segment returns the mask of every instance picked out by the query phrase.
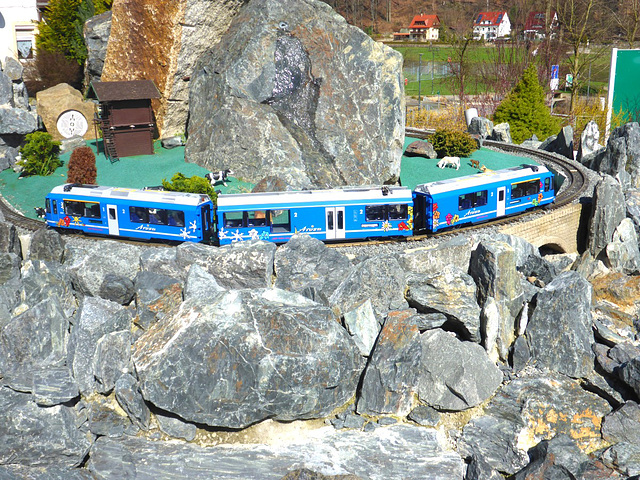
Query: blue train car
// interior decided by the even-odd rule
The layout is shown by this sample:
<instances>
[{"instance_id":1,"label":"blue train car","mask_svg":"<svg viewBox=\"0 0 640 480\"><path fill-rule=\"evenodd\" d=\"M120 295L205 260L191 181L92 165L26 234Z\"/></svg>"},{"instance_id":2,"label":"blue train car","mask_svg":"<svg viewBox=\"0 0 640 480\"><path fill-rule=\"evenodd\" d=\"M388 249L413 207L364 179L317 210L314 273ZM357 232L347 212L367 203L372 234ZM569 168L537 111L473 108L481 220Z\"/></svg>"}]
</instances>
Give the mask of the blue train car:
<instances>
[{"instance_id":1,"label":"blue train car","mask_svg":"<svg viewBox=\"0 0 640 480\"><path fill-rule=\"evenodd\" d=\"M413 204L411 191L405 187L384 186L380 187L347 187L342 189L240 194L219 194L217 202L217 217L218 237L221 245L244 240L261 239L278 243L285 243L296 233L305 233L321 240L360 239L374 237L407 236L412 235L413 219Z\"/></svg>"},{"instance_id":2,"label":"blue train car","mask_svg":"<svg viewBox=\"0 0 640 480\"><path fill-rule=\"evenodd\" d=\"M201 242L212 242L214 235L214 206L208 195L163 191L152 191L89 185L65 184L54 188L47 196L45 202L45 217L47 225L58 228L78 230L86 233L117 236L148 240L150 239Z\"/></svg>"},{"instance_id":3,"label":"blue train car","mask_svg":"<svg viewBox=\"0 0 640 480\"><path fill-rule=\"evenodd\" d=\"M503 216L519 213L530 208L551 203L555 200L554 175L546 167L537 165L522 165L502 170L492 171L419 185L414 189L414 203L416 214L415 223L416 231L426 231L435 232L442 229L468 223L476 223Z\"/></svg>"}]
</instances>

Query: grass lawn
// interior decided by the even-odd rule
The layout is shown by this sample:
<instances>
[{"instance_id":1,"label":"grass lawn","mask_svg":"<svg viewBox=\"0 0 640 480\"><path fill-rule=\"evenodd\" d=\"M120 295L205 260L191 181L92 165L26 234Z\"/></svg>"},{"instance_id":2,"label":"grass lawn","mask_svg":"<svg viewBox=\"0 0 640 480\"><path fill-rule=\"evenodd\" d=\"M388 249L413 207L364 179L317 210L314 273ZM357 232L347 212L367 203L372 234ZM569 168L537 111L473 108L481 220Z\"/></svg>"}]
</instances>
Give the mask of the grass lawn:
<instances>
[{"instance_id":1,"label":"grass lawn","mask_svg":"<svg viewBox=\"0 0 640 480\"><path fill-rule=\"evenodd\" d=\"M86 141L96 154L97 180L98 185L138 188L161 185L163 179L170 180L175 173L181 173L188 177L196 175L203 176L208 172L205 168L184 161L184 147L169 149L162 148L159 141L154 143L154 155L135 156L122 158L118 161L113 163L106 159L103 153L96 153L96 141ZM53 187L66 183L68 161L71 153L66 153L60 156L64 164L51 175L45 177L39 176L21 177L11 169L0 172L0 192L6 200L28 217L35 218L34 207L43 206L45 196ZM229 177L227 181L228 186L217 185L215 189L227 193L236 193L250 191L253 185Z\"/></svg>"}]
</instances>

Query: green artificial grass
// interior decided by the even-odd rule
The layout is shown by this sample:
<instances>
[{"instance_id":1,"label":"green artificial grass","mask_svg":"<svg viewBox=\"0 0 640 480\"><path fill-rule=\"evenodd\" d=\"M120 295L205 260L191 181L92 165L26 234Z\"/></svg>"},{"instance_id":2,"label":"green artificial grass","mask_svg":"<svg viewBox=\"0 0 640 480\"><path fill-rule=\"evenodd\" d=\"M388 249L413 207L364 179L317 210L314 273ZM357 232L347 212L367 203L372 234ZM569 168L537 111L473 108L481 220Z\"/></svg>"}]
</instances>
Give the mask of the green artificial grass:
<instances>
[{"instance_id":1,"label":"green artificial grass","mask_svg":"<svg viewBox=\"0 0 640 480\"><path fill-rule=\"evenodd\" d=\"M470 160L477 160L481 166L485 166L491 170L498 170L520 165L524 163L528 164L537 163L530 159L482 148L472 153L469 158L461 158L459 170L449 167L442 168L437 167L438 159L429 159L424 157L403 155L401 162L401 172L400 177L402 185L413 189L420 184L480 173L479 169L472 166ZM418 139L410 137L405 137L405 151L409 144Z\"/></svg>"},{"instance_id":2,"label":"green artificial grass","mask_svg":"<svg viewBox=\"0 0 640 480\"><path fill-rule=\"evenodd\" d=\"M184 162L184 147L169 149L162 148L159 141L154 143L154 155L135 156L122 158L112 164L102 152L101 141L98 141L101 153L96 153L96 140L85 142L96 154L97 184L129 188L138 188L161 185L163 179L170 180L173 175L179 172L187 176L204 176L208 170L195 164ZM0 192L6 200L28 217L35 218L34 207L44 206L44 197L53 187L66 183L67 177L67 167L70 156L70 151L60 156L64 163L52 175L44 177L40 176L21 177L11 169L0 172ZM253 185L230 177L227 181L228 186L216 185L215 189L226 193L238 193L250 191Z\"/></svg>"}]
</instances>

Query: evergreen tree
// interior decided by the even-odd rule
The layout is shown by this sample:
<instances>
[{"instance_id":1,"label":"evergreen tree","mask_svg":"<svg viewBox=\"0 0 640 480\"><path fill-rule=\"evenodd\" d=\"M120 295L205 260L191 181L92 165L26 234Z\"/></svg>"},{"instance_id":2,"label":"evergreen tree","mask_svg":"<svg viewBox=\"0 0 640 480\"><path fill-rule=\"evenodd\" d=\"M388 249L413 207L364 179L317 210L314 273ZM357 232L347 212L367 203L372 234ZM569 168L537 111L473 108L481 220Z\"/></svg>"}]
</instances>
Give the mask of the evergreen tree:
<instances>
[{"instance_id":1,"label":"evergreen tree","mask_svg":"<svg viewBox=\"0 0 640 480\"><path fill-rule=\"evenodd\" d=\"M509 122L512 139L516 143L520 143L535 134L541 140L557 133L560 127L558 119L552 117L549 109L545 103L545 93L538 80L536 66L530 65L524 72L520 80L497 108L493 117L494 123Z\"/></svg>"},{"instance_id":2,"label":"evergreen tree","mask_svg":"<svg viewBox=\"0 0 640 480\"><path fill-rule=\"evenodd\" d=\"M88 55L82 32L84 22L95 14L94 0L51 0L44 15L44 21L40 22L38 27L39 31L36 37L36 49L61 53L66 57L74 60L82 65Z\"/></svg>"}]
</instances>

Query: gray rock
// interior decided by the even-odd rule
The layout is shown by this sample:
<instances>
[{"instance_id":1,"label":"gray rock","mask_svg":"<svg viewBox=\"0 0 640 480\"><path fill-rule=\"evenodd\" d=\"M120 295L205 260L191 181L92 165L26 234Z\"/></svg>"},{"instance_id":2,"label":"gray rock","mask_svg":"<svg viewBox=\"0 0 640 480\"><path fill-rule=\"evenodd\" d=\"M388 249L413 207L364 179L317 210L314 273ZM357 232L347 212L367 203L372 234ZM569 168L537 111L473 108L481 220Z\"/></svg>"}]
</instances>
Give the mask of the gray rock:
<instances>
[{"instance_id":1,"label":"gray rock","mask_svg":"<svg viewBox=\"0 0 640 480\"><path fill-rule=\"evenodd\" d=\"M180 438L189 441L193 440L195 438L197 431L197 427L193 424L185 422L178 418L167 416L157 413L156 418L161 431L171 437Z\"/></svg>"},{"instance_id":2,"label":"gray rock","mask_svg":"<svg viewBox=\"0 0 640 480\"><path fill-rule=\"evenodd\" d=\"M408 287L406 297L410 305L422 313L431 313L435 312L447 315L449 327L455 329L465 338L480 343L480 309L476 300L476 294L477 288L471 276L453 265L447 265L442 270L423 274L409 274L407 279Z\"/></svg>"},{"instance_id":3,"label":"gray rock","mask_svg":"<svg viewBox=\"0 0 640 480\"><path fill-rule=\"evenodd\" d=\"M640 270L640 251L638 247L638 237L632 220L628 218L624 218L614 231L611 242L607 244L605 250L609 268L623 273L627 275L632 275L637 274Z\"/></svg>"},{"instance_id":4,"label":"gray rock","mask_svg":"<svg viewBox=\"0 0 640 480\"><path fill-rule=\"evenodd\" d=\"M172 149L178 147L184 146L185 145L185 141L183 137L181 136L172 136L170 137L166 137L161 139L161 144L163 148L168 149Z\"/></svg>"},{"instance_id":5,"label":"gray rock","mask_svg":"<svg viewBox=\"0 0 640 480\"><path fill-rule=\"evenodd\" d=\"M137 380L130 374L124 374L116 381L115 388L115 396L118 403L127 414L132 423L142 430L148 430L150 421L150 411L143 399Z\"/></svg>"},{"instance_id":6,"label":"gray rock","mask_svg":"<svg viewBox=\"0 0 640 480\"><path fill-rule=\"evenodd\" d=\"M631 359L627 362L621 366L619 373L620 377L628 386L632 388L636 395L640 396L640 356Z\"/></svg>"},{"instance_id":7,"label":"gray rock","mask_svg":"<svg viewBox=\"0 0 640 480\"><path fill-rule=\"evenodd\" d=\"M19 153L19 149L7 145L3 145L0 141L0 171L5 170L14 166L18 160ZM1 216L0 220L2 220Z\"/></svg>"},{"instance_id":8,"label":"gray rock","mask_svg":"<svg viewBox=\"0 0 640 480\"><path fill-rule=\"evenodd\" d=\"M479 305L483 307L489 297L494 299L499 315L499 322L496 333L496 348L501 359L506 360L515 336L514 326L516 317L520 313L524 300L524 295L519 274L516 269L516 258L514 249L508 244L498 241L483 240L472 254L469 269L469 273L478 286L477 295ZM485 337L488 332L484 332Z\"/></svg>"},{"instance_id":9,"label":"gray rock","mask_svg":"<svg viewBox=\"0 0 640 480\"><path fill-rule=\"evenodd\" d=\"M65 468L77 467L84 461L93 439L78 427L78 417L75 409L62 406L42 408L31 400L31 395L14 392L10 388L0 387L0 423L2 427L0 434L0 465L15 464L25 466ZM47 476L42 478L56 478Z\"/></svg>"},{"instance_id":10,"label":"gray rock","mask_svg":"<svg viewBox=\"0 0 640 480\"><path fill-rule=\"evenodd\" d=\"M612 240L614 231L625 217L626 213L624 196L621 186L615 179L610 176L605 176L598 183L595 188L593 196L592 212L589 224L589 230L587 240L587 249L594 258L597 258L600 254Z\"/></svg>"},{"instance_id":11,"label":"gray rock","mask_svg":"<svg viewBox=\"0 0 640 480\"><path fill-rule=\"evenodd\" d=\"M549 440L544 440L528 452L532 462L512 477L515 480L523 480L535 478L571 479L584 478L584 474L588 463L588 456L580 450L572 438L564 434L556 436Z\"/></svg>"},{"instance_id":12,"label":"gray rock","mask_svg":"<svg viewBox=\"0 0 640 480\"><path fill-rule=\"evenodd\" d=\"M322 307L299 295L276 289L270 290L258 289L226 292L220 295L215 302L186 302L175 316L153 324L134 344L133 356L144 398L158 407L193 422L232 428L242 428L266 418L285 420L320 418L345 403L354 395L358 379L363 367L363 361L355 345L327 307Z\"/></svg>"},{"instance_id":13,"label":"gray rock","mask_svg":"<svg viewBox=\"0 0 640 480\"><path fill-rule=\"evenodd\" d=\"M530 138L523 141L520 145L524 147L535 149L538 149L542 143L534 133Z\"/></svg>"},{"instance_id":14,"label":"gray rock","mask_svg":"<svg viewBox=\"0 0 640 480\"><path fill-rule=\"evenodd\" d=\"M220 286L213 275L207 272L204 268L197 264L193 264L189 269L186 280L183 294L185 301L192 298L199 299L203 299L208 298L212 300L220 293L226 290Z\"/></svg>"},{"instance_id":15,"label":"gray rock","mask_svg":"<svg viewBox=\"0 0 640 480\"><path fill-rule=\"evenodd\" d=\"M631 188L640 188L640 125L636 122L632 122L617 128L612 131L607 142L606 151L599 163L595 162L590 168L618 179L624 190Z\"/></svg>"},{"instance_id":16,"label":"gray rock","mask_svg":"<svg viewBox=\"0 0 640 480\"><path fill-rule=\"evenodd\" d=\"M20 297L22 310L32 307L47 299L55 298L61 307L66 317L71 318L77 307L77 302L75 297L71 278L66 269L58 263L35 260L29 260L23 263L21 274Z\"/></svg>"},{"instance_id":17,"label":"gray rock","mask_svg":"<svg viewBox=\"0 0 640 480\"><path fill-rule=\"evenodd\" d=\"M29 253L28 258L32 260L41 260L62 263L65 246L65 242L60 234L55 230L47 228L41 228L32 235L29 247Z\"/></svg>"},{"instance_id":18,"label":"gray rock","mask_svg":"<svg viewBox=\"0 0 640 480\"><path fill-rule=\"evenodd\" d=\"M226 289L263 288L272 286L273 267L276 245L272 243L263 241L251 241L249 242L238 242L233 244L216 247L190 243L181 245L176 248L176 261L181 267L185 276L191 264L197 264L206 269L208 273L214 276L219 285Z\"/></svg>"},{"instance_id":19,"label":"gray rock","mask_svg":"<svg viewBox=\"0 0 640 480\"><path fill-rule=\"evenodd\" d=\"M420 370L422 351L420 340L420 333L412 318L414 313L411 309L401 312L392 312L387 318L383 326L365 372L359 397L357 403L357 413L375 416L388 415L406 416L411 410L420 375Z\"/></svg>"},{"instance_id":20,"label":"gray rock","mask_svg":"<svg viewBox=\"0 0 640 480\"><path fill-rule=\"evenodd\" d=\"M499 472L492 468L490 464L481 457L477 455L473 455L469 461L466 474L463 480L502 480L505 478Z\"/></svg>"},{"instance_id":21,"label":"gray rock","mask_svg":"<svg viewBox=\"0 0 640 480\"><path fill-rule=\"evenodd\" d=\"M11 134L19 134L23 135L31 133L37 130L37 125L36 116L31 112L18 108L14 108L4 105L0 105L0 135ZM13 89L11 89L12 100L13 102Z\"/></svg>"},{"instance_id":22,"label":"gray rock","mask_svg":"<svg viewBox=\"0 0 640 480\"><path fill-rule=\"evenodd\" d=\"M475 455L485 460L493 468L505 474L513 474L525 467L529 462L527 451L543 440L563 433L574 439L582 451L592 451L599 447L601 441L600 424L601 418L610 411L610 407L605 400L594 394L583 390L578 382L553 372L548 373L532 372L520 376L505 384L488 403L484 410L484 415L474 418L464 427L462 437L458 442L458 451L462 456L471 457Z\"/></svg>"},{"instance_id":23,"label":"gray rock","mask_svg":"<svg viewBox=\"0 0 640 480\"><path fill-rule=\"evenodd\" d=\"M516 269L525 277L534 277L545 284L550 283L558 274L557 268L545 258L535 255L529 255L523 264Z\"/></svg>"},{"instance_id":24,"label":"gray rock","mask_svg":"<svg viewBox=\"0 0 640 480\"><path fill-rule=\"evenodd\" d=\"M136 277L135 282L136 314L137 312L136 324L146 330L153 323L165 317L174 313L182 302L182 285L179 280L171 277L146 271L140 271Z\"/></svg>"},{"instance_id":25,"label":"gray rock","mask_svg":"<svg viewBox=\"0 0 640 480\"><path fill-rule=\"evenodd\" d=\"M77 135L69 138L63 138L61 141L60 150L60 154L72 152L77 148L87 146L86 142L82 136Z\"/></svg>"},{"instance_id":26,"label":"gray rock","mask_svg":"<svg viewBox=\"0 0 640 480\"><path fill-rule=\"evenodd\" d=\"M436 427L440 421L442 416L437 410L431 407L424 405L419 405L408 414L407 418L412 421L422 426L429 427Z\"/></svg>"},{"instance_id":27,"label":"gray rock","mask_svg":"<svg viewBox=\"0 0 640 480\"><path fill-rule=\"evenodd\" d=\"M64 256L66 265L71 275L76 291L83 295L98 296L105 276L110 273L124 276L133 281L140 268L140 257L142 248L109 240L104 240L99 242L89 241L72 245L67 244Z\"/></svg>"},{"instance_id":28,"label":"gray rock","mask_svg":"<svg viewBox=\"0 0 640 480\"><path fill-rule=\"evenodd\" d=\"M623 442L612 446L605 451L602 456L603 461L606 465L627 475L629 480L634 480L640 473L640 445Z\"/></svg>"},{"instance_id":29,"label":"gray rock","mask_svg":"<svg viewBox=\"0 0 640 480\"><path fill-rule=\"evenodd\" d=\"M30 111L31 109L29 102L29 96L26 85L22 82L16 83L15 82L12 84L13 94L13 101L16 108L21 109L26 111Z\"/></svg>"},{"instance_id":30,"label":"gray rock","mask_svg":"<svg viewBox=\"0 0 640 480\"><path fill-rule=\"evenodd\" d=\"M7 106L11 108L15 107L13 96L13 92L12 81L3 71L0 71L0 106Z\"/></svg>"},{"instance_id":31,"label":"gray rock","mask_svg":"<svg viewBox=\"0 0 640 480\"><path fill-rule=\"evenodd\" d=\"M404 298L404 291L406 287L405 275L397 260L391 256L381 256L366 259L351 269L344 279L329 298L329 302L336 314L340 315L353 310L366 301L370 299L376 314L381 319L387 312L406 308L407 304Z\"/></svg>"},{"instance_id":32,"label":"gray rock","mask_svg":"<svg viewBox=\"0 0 640 480\"><path fill-rule=\"evenodd\" d=\"M443 330L431 330L421 335L422 352L420 369L421 373L417 390L419 400L439 410L452 411L465 410L481 403L488 399L499 387L503 378L502 373L489 359L484 349L478 344L471 342L462 342Z\"/></svg>"},{"instance_id":33,"label":"gray rock","mask_svg":"<svg viewBox=\"0 0 640 480\"><path fill-rule=\"evenodd\" d=\"M23 313L11 319L0 331L0 368L3 374L3 383L8 384L19 391L29 391L33 387L33 373L39 369L63 366L66 357L66 353L69 323L56 299L49 298L28 309Z\"/></svg>"},{"instance_id":34,"label":"gray rock","mask_svg":"<svg viewBox=\"0 0 640 480\"><path fill-rule=\"evenodd\" d=\"M561 129L557 136L548 142L546 141L538 148L551 152L556 153L573 160L574 159L573 144L573 129L569 124Z\"/></svg>"},{"instance_id":35,"label":"gray rock","mask_svg":"<svg viewBox=\"0 0 640 480\"><path fill-rule=\"evenodd\" d=\"M413 317L413 321L421 332L437 328L442 328L450 320L445 314L438 312L421 314L416 313Z\"/></svg>"},{"instance_id":36,"label":"gray rock","mask_svg":"<svg viewBox=\"0 0 640 480\"><path fill-rule=\"evenodd\" d=\"M487 118L483 117L475 117L471 119L468 129L469 133L473 135L478 135L481 139L489 138L493 131L494 126L492 121Z\"/></svg>"},{"instance_id":37,"label":"gray rock","mask_svg":"<svg viewBox=\"0 0 640 480\"><path fill-rule=\"evenodd\" d=\"M20 279L20 274L21 260L16 254L12 253L0 253L0 286L14 279Z\"/></svg>"},{"instance_id":38,"label":"gray rock","mask_svg":"<svg viewBox=\"0 0 640 480\"><path fill-rule=\"evenodd\" d=\"M131 325L130 313L122 306L110 301L95 297L85 297L80 306L69 340L68 364L71 368L74 376L81 392L86 396L97 390L94 368L94 360L97 350L97 344L104 335L114 332L130 329Z\"/></svg>"},{"instance_id":39,"label":"gray rock","mask_svg":"<svg viewBox=\"0 0 640 480\"><path fill-rule=\"evenodd\" d=\"M414 156L420 156L431 159L436 159L438 156L431 142L427 141L417 140L408 145L404 153L405 155Z\"/></svg>"},{"instance_id":40,"label":"gray rock","mask_svg":"<svg viewBox=\"0 0 640 480\"><path fill-rule=\"evenodd\" d=\"M398 260L403 269L410 272L421 274L430 274L441 270L447 265L453 265L466 272L468 270L471 253L474 243L472 239L463 235L458 235L452 239L437 245L414 249L402 253L398 258Z\"/></svg>"},{"instance_id":41,"label":"gray rock","mask_svg":"<svg viewBox=\"0 0 640 480\"><path fill-rule=\"evenodd\" d=\"M16 227L12 224L2 221L0 223L0 252L13 253L22 258L22 253L21 244Z\"/></svg>"},{"instance_id":42,"label":"gray rock","mask_svg":"<svg viewBox=\"0 0 640 480\"><path fill-rule=\"evenodd\" d=\"M69 369L65 367L43 369L36 372L33 377L33 387L32 391L36 404L43 406L52 406L62 404L80 396L77 384L73 378Z\"/></svg>"},{"instance_id":43,"label":"gray rock","mask_svg":"<svg viewBox=\"0 0 640 480\"><path fill-rule=\"evenodd\" d=\"M306 289L313 288L319 302L328 305L328 300L349 273L352 267L351 262L342 254L338 250L329 248L321 241L306 235L294 235L291 240L277 250L275 254L275 268L276 278L275 287L294 292L301 293Z\"/></svg>"},{"instance_id":44,"label":"gray rock","mask_svg":"<svg viewBox=\"0 0 640 480\"><path fill-rule=\"evenodd\" d=\"M640 442L640 407L636 402L629 400L616 410L607 415L603 420L602 431L603 438L608 442L613 443L617 443L624 442L638 445Z\"/></svg>"},{"instance_id":45,"label":"gray rock","mask_svg":"<svg viewBox=\"0 0 640 480\"><path fill-rule=\"evenodd\" d=\"M10 480L19 478L21 479L34 478L52 480L94 480L93 474L84 469L62 467L55 465L49 465L45 467L32 467L20 465L0 465L0 478Z\"/></svg>"},{"instance_id":46,"label":"gray rock","mask_svg":"<svg viewBox=\"0 0 640 480\"><path fill-rule=\"evenodd\" d=\"M378 336L380 330L380 326L377 320L370 300L368 300L353 310L344 314L344 321L346 329L352 337L362 355L368 357L372 350Z\"/></svg>"},{"instance_id":47,"label":"gray rock","mask_svg":"<svg viewBox=\"0 0 640 480\"><path fill-rule=\"evenodd\" d=\"M105 276L98 292L98 296L104 299L123 305L128 305L133 299L135 295L135 285L132 280L125 276L111 273L105 274Z\"/></svg>"},{"instance_id":48,"label":"gray rock","mask_svg":"<svg viewBox=\"0 0 640 480\"><path fill-rule=\"evenodd\" d=\"M95 436L119 437L123 436L127 430L132 428L129 418L118 413L112 404L102 397L97 397L87 404L87 413L89 429Z\"/></svg>"},{"instance_id":49,"label":"gray rock","mask_svg":"<svg viewBox=\"0 0 640 480\"><path fill-rule=\"evenodd\" d=\"M104 335L98 340L93 360L93 370L96 383L96 389L99 393L108 394L114 389L116 382L122 375L134 372L134 369L131 357L131 352L132 336L129 330L108 333Z\"/></svg>"},{"instance_id":50,"label":"gray rock","mask_svg":"<svg viewBox=\"0 0 640 480\"><path fill-rule=\"evenodd\" d=\"M588 166L589 160L595 153L604 149L604 147L598 143L600 135L599 128L597 124L594 120L590 120L585 127L581 135L577 153L576 160Z\"/></svg>"},{"instance_id":51,"label":"gray rock","mask_svg":"<svg viewBox=\"0 0 640 480\"><path fill-rule=\"evenodd\" d=\"M22 64L18 60L11 56L7 56L4 60L3 67L0 71L4 71L4 72L9 78L13 82L21 82L22 80L23 68Z\"/></svg>"},{"instance_id":52,"label":"gray rock","mask_svg":"<svg viewBox=\"0 0 640 480\"><path fill-rule=\"evenodd\" d=\"M505 143L512 143L512 138L510 132L510 125L507 123L501 123L494 126L489 139Z\"/></svg>"},{"instance_id":53,"label":"gray rock","mask_svg":"<svg viewBox=\"0 0 640 480\"><path fill-rule=\"evenodd\" d=\"M255 183L268 175L278 175L292 188L329 187L349 185L394 183L398 180L404 133L404 101L401 72L402 57L390 48L374 41L362 31L349 25L327 4L313 0L258 0L250 3L235 16L227 33L216 47L200 57L191 80L189 103L189 129L185 155L187 159L212 171L231 167L240 177ZM366 89L359 88L363 81L368 85ZM318 31L328 32L323 36L317 36Z\"/></svg>"},{"instance_id":54,"label":"gray rock","mask_svg":"<svg viewBox=\"0 0 640 480\"><path fill-rule=\"evenodd\" d=\"M561 274L538 294L535 308L526 330L526 334L531 350L532 361L539 367L559 372L574 378L587 377L593 369L594 355L591 348L594 341L591 324L591 307L592 287L583 277L573 271Z\"/></svg>"},{"instance_id":55,"label":"gray rock","mask_svg":"<svg viewBox=\"0 0 640 480\"><path fill-rule=\"evenodd\" d=\"M270 446L262 444L204 447L191 444L171 442L147 442L140 438L98 439L92 448L87 467L98 478L110 478L127 475L142 478L165 478L169 477L198 478L205 472L216 472L216 480L234 480L240 478L248 480L281 480L293 465L310 467L319 474L334 475L356 475L364 479L375 480L387 480L391 478L422 478L427 471L430 480L447 480L463 478L464 464L457 454L441 443L435 430L404 425L396 425L367 432L351 429L336 430L329 427L316 439L301 436L293 442ZM375 456L369 455L373 451L377 452Z\"/></svg>"},{"instance_id":56,"label":"gray rock","mask_svg":"<svg viewBox=\"0 0 640 480\"><path fill-rule=\"evenodd\" d=\"M87 58L85 64L85 82L88 85L95 81L100 81L107 49L107 45L111 28L112 13L110 10L90 18L85 23L83 29L83 34L87 51Z\"/></svg>"}]
</instances>

